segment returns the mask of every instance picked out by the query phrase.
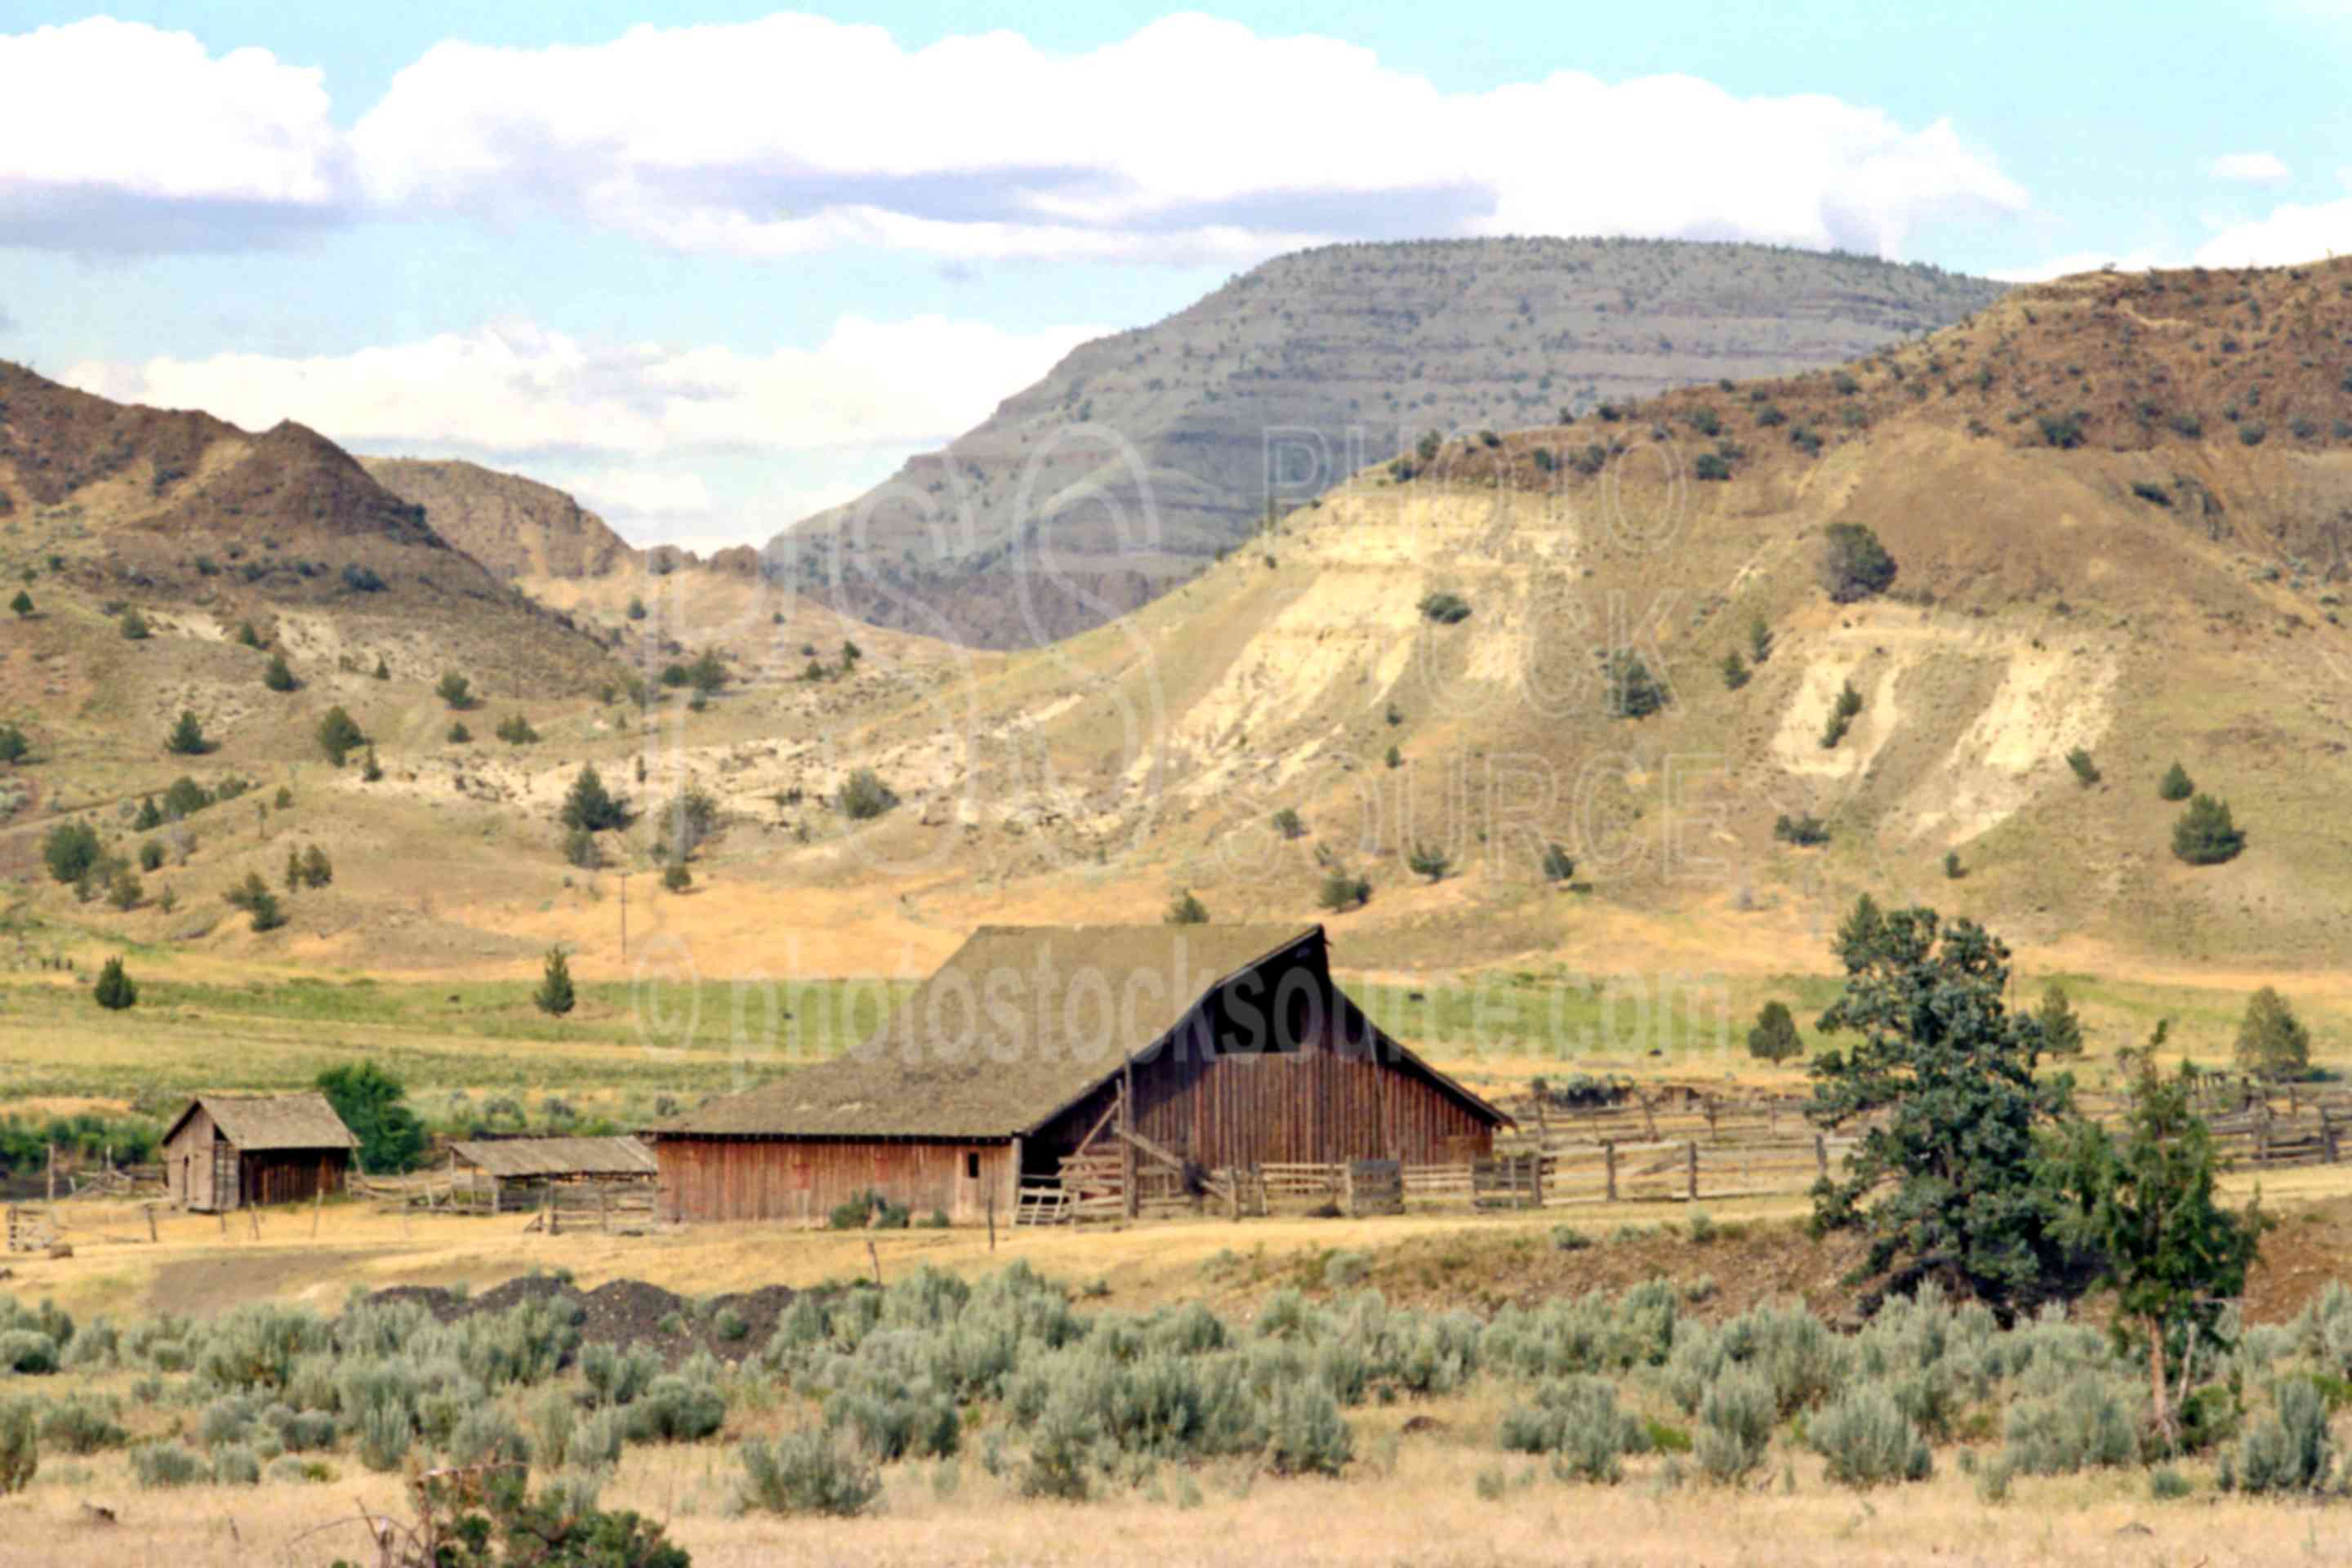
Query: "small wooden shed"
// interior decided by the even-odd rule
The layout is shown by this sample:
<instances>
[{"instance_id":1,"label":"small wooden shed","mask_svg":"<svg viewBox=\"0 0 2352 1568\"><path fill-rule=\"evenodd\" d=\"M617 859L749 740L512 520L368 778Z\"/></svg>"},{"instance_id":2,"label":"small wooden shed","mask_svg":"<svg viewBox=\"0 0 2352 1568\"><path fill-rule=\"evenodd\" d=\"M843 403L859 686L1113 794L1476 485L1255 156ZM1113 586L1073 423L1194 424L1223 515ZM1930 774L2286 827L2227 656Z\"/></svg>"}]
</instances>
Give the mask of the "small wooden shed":
<instances>
[{"instance_id":1,"label":"small wooden shed","mask_svg":"<svg viewBox=\"0 0 2352 1568\"><path fill-rule=\"evenodd\" d=\"M524 1211L540 1206L549 1187L602 1187L619 1194L639 1188L649 1197L657 1175L655 1155L642 1141L630 1135L602 1137L532 1137L459 1141L450 1145L450 1172L453 1200L493 1212Z\"/></svg>"},{"instance_id":2,"label":"small wooden shed","mask_svg":"<svg viewBox=\"0 0 2352 1568\"><path fill-rule=\"evenodd\" d=\"M358 1142L322 1094L302 1093L273 1096L201 1095L193 1100L167 1131L162 1147L167 1187L173 1202L193 1212L223 1212L244 1207L298 1202L343 1192Z\"/></svg>"}]
</instances>

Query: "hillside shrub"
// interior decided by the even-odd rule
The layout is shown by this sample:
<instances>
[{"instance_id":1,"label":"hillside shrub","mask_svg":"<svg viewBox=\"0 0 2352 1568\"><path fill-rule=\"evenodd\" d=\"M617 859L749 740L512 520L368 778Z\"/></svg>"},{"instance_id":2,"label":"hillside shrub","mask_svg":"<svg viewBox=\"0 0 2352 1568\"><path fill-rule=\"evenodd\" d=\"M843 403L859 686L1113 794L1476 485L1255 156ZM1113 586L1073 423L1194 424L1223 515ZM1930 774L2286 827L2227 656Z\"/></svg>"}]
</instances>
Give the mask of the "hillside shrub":
<instances>
[{"instance_id":1,"label":"hillside shrub","mask_svg":"<svg viewBox=\"0 0 2352 1568\"><path fill-rule=\"evenodd\" d=\"M854 821L870 820L883 816L899 804L899 798L872 768L861 768L853 772L837 789L835 805L841 815Z\"/></svg>"},{"instance_id":2,"label":"hillside shrub","mask_svg":"<svg viewBox=\"0 0 2352 1568\"><path fill-rule=\"evenodd\" d=\"M2245 1430L2234 1450L2224 1450L2216 1475L2221 1489L2255 1494L2315 1494L2326 1487L2335 1468L2337 1454L2327 1426L2327 1411L2315 1384L2305 1376L2280 1379L2273 1387L2273 1409L2263 1419Z\"/></svg>"},{"instance_id":3,"label":"hillside shrub","mask_svg":"<svg viewBox=\"0 0 2352 1568\"><path fill-rule=\"evenodd\" d=\"M1637 720L1656 713L1665 705L1668 694L1663 684L1654 676L1639 655L1629 649L1620 649L1611 657L1604 669L1604 700L1607 711L1618 719Z\"/></svg>"},{"instance_id":4,"label":"hillside shrub","mask_svg":"<svg viewBox=\"0 0 2352 1568\"><path fill-rule=\"evenodd\" d=\"M1450 592L1433 591L1423 595L1417 607L1424 618L1444 625L1457 624L1471 615L1471 605L1459 595Z\"/></svg>"},{"instance_id":5,"label":"hillside shrub","mask_svg":"<svg viewBox=\"0 0 2352 1568\"><path fill-rule=\"evenodd\" d=\"M317 740L322 752L337 768L342 767L350 753L364 743L366 738L357 724L340 704L331 708L321 719L317 731Z\"/></svg>"},{"instance_id":6,"label":"hillside shrub","mask_svg":"<svg viewBox=\"0 0 2352 1568\"><path fill-rule=\"evenodd\" d=\"M136 1005L139 994L135 982L130 977L120 956L112 956L107 961L93 989L93 999L101 1008L110 1011L121 1011Z\"/></svg>"},{"instance_id":7,"label":"hillside shrub","mask_svg":"<svg viewBox=\"0 0 2352 1568\"><path fill-rule=\"evenodd\" d=\"M1190 890L1181 891L1171 901L1162 917L1168 924L1184 925L1207 923L1210 917L1206 905Z\"/></svg>"},{"instance_id":8,"label":"hillside shrub","mask_svg":"<svg viewBox=\"0 0 2352 1568\"><path fill-rule=\"evenodd\" d=\"M1820 566L1820 581L1833 603L1853 603L1885 592L1895 580L1898 569L1872 530L1859 522L1836 522L1826 528Z\"/></svg>"},{"instance_id":9,"label":"hillside shrub","mask_svg":"<svg viewBox=\"0 0 2352 1568\"><path fill-rule=\"evenodd\" d=\"M51 1405L39 1416L38 1437L42 1444L79 1457L126 1446L129 1434L114 1418L115 1412L90 1397L76 1396Z\"/></svg>"},{"instance_id":10,"label":"hillside shrub","mask_svg":"<svg viewBox=\"0 0 2352 1568\"><path fill-rule=\"evenodd\" d=\"M2310 1063L2310 1031L2295 1015L2290 1004L2274 987L2263 986L2251 998L2235 1042L2234 1056L2241 1069L2257 1078L2274 1079L2298 1079L2308 1073Z\"/></svg>"},{"instance_id":11,"label":"hillside shrub","mask_svg":"<svg viewBox=\"0 0 2352 1568\"><path fill-rule=\"evenodd\" d=\"M1776 820L1773 831L1776 839L1799 847L1815 847L1829 842L1830 835L1827 826L1818 817L1809 813L1793 816L1782 813Z\"/></svg>"},{"instance_id":12,"label":"hillside shrub","mask_svg":"<svg viewBox=\"0 0 2352 1568\"><path fill-rule=\"evenodd\" d=\"M2180 763L2175 760L2161 780L2158 793L2160 799L2176 803L2189 798L2194 792L2193 781Z\"/></svg>"},{"instance_id":13,"label":"hillside shrub","mask_svg":"<svg viewBox=\"0 0 2352 1568\"><path fill-rule=\"evenodd\" d=\"M1752 1058L1774 1063L1784 1061L1801 1054L1802 1047L1791 1013L1786 1004L1776 999L1765 1002L1759 1009L1756 1025L1748 1032L1747 1047Z\"/></svg>"},{"instance_id":14,"label":"hillside shrub","mask_svg":"<svg viewBox=\"0 0 2352 1568\"><path fill-rule=\"evenodd\" d=\"M289 693L297 689L299 684L283 655L280 651L272 655L264 668L263 682L266 688L273 692Z\"/></svg>"},{"instance_id":15,"label":"hillside shrub","mask_svg":"<svg viewBox=\"0 0 2352 1568\"><path fill-rule=\"evenodd\" d=\"M183 710L164 742L164 751L174 755L191 756L205 754L213 749L213 743L205 734L199 721L192 710Z\"/></svg>"},{"instance_id":16,"label":"hillside shrub","mask_svg":"<svg viewBox=\"0 0 2352 1568\"><path fill-rule=\"evenodd\" d=\"M2068 751L2065 761L2080 784L2086 789L2101 782L2102 775L2090 752L2084 747L2077 746Z\"/></svg>"},{"instance_id":17,"label":"hillside shrub","mask_svg":"<svg viewBox=\"0 0 2352 1568\"><path fill-rule=\"evenodd\" d=\"M1367 905L1373 889L1369 879L1335 867L1326 872L1319 884L1318 900L1319 907L1333 912L1339 912Z\"/></svg>"}]
</instances>

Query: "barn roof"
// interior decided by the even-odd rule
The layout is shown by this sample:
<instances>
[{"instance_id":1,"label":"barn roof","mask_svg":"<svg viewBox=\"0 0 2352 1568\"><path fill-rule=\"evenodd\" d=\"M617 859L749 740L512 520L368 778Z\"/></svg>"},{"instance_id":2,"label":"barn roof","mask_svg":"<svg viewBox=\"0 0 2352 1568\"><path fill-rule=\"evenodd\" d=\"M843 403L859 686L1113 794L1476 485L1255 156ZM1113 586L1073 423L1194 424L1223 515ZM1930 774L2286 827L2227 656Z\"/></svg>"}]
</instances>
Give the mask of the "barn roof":
<instances>
[{"instance_id":1,"label":"barn roof","mask_svg":"<svg viewBox=\"0 0 2352 1568\"><path fill-rule=\"evenodd\" d=\"M167 1142L200 1107L205 1111L223 1138L246 1152L331 1148L356 1148L359 1143L323 1095L313 1092L269 1096L239 1096L211 1093L196 1096L165 1132Z\"/></svg>"},{"instance_id":2,"label":"barn roof","mask_svg":"<svg viewBox=\"0 0 2352 1568\"><path fill-rule=\"evenodd\" d=\"M573 1176L653 1176L656 1172L656 1162L648 1147L635 1136L491 1139L459 1141L450 1146L457 1159L502 1179Z\"/></svg>"},{"instance_id":3,"label":"barn roof","mask_svg":"<svg viewBox=\"0 0 2352 1568\"><path fill-rule=\"evenodd\" d=\"M1003 1138L1036 1130L1175 1029L1198 1005L1230 980L1280 956L1322 952L1325 938L1320 925L1174 925L1077 927L982 926L876 1031L842 1058L793 1069L774 1082L711 1102L650 1127L646 1136ZM1396 1064L1423 1074L1493 1121L1509 1119L1391 1041L1385 1044Z\"/></svg>"}]
</instances>

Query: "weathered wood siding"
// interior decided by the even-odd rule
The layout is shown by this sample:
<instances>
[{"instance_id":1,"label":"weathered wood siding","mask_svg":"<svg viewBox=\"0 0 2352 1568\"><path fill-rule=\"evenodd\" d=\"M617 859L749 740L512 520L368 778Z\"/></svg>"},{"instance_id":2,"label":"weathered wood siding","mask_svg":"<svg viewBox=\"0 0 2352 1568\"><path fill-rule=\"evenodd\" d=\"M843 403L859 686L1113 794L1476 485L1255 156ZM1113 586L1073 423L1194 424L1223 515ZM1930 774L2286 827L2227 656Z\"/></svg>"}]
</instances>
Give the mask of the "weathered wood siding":
<instances>
[{"instance_id":1,"label":"weathered wood siding","mask_svg":"<svg viewBox=\"0 0 2352 1568\"><path fill-rule=\"evenodd\" d=\"M213 1209L215 1128L208 1113L199 1105L163 1147L163 1153L168 1194L179 1206L195 1213Z\"/></svg>"},{"instance_id":2,"label":"weathered wood siding","mask_svg":"<svg viewBox=\"0 0 2352 1568\"><path fill-rule=\"evenodd\" d=\"M654 1141L659 1173L659 1214L672 1221L824 1221L833 1208L872 1188L921 1219L939 1210L960 1223L984 1219L992 1188L999 1215L1009 1220L1013 1207L1015 1181L1011 1143L905 1141L672 1136Z\"/></svg>"},{"instance_id":3,"label":"weathered wood siding","mask_svg":"<svg viewBox=\"0 0 2352 1568\"><path fill-rule=\"evenodd\" d=\"M1441 1163L1491 1152L1493 1127L1461 1100L1397 1058L1395 1043L1375 1027L1318 967L1299 964L1286 985L1277 974L1250 995L1213 998L1198 1029L1179 1028L1155 1055L1135 1064L1136 1126L1146 1138L1209 1169L1275 1163L1393 1159L1413 1163ZM1101 1117L1118 1089L1116 1078L1055 1119L1037 1140L1045 1151L1065 1152ZM1263 1048L1219 1049L1237 1043Z\"/></svg>"},{"instance_id":4,"label":"weathered wood siding","mask_svg":"<svg viewBox=\"0 0 2352 1568\"><path fill-rule=\"evenodd\" d=\"M320 1195L336 1196L344 1191L349 1158L347 1150L279 1150L242 1154L238 1162L238 1187L235 1202L223 1207L262 1206L310 1201Z\"/></svg>"}]
</instances>

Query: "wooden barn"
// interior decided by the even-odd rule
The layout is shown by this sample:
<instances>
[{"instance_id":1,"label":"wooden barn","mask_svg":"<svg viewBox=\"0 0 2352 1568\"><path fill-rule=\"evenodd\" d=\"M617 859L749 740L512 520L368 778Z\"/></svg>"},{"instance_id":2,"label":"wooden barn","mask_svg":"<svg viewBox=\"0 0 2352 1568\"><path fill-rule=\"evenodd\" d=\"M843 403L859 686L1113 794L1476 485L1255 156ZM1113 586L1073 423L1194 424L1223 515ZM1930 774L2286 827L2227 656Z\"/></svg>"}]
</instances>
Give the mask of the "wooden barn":
<instances>
[{"instance_id":1,"label":"wooden barn","mask_svg":"<svg viewBox=\"0 0 2352 1568\"><path fill-rule=\"evenodd\" d=\"M358 1142L322 1094L304 1093L275 1096L198 1095L165 1133L162 1153L169 1195L181 1207L199 1213L302 1201L342 1193Z\"/></svg>"},{"instance_id":2,"label":"wooden barn","mask_svg":"<svg viewBox=\"0 0 2352 1568\"><path fill-rule=\"evenodd\" d=\"M651 1150L636 1137L525 1137L461 1141L450 1145L450 1177L454 1202L494 1213L525 1211L541 1206L550 1188L601 1188L614 1194L653 1187L657 1168Z\"/></svg>"},{"instance_id":3,"label":"wooden barn","mask_svg":"<svg viewBox=\"0 0 2352 1568\"><path fill-rule=\"evenodd\" d=\"M669 1220L817 1219L869 1188L922 1215L940 1210L959 1220L1014 1212L1023 1185L1057 1183L1073 1156L1117 1157L1131 1194L1138 1163L1193 1174L1278 1163L1388 1159L1421 1163L1485 1156L1506 1116L1381 1032L1333 982L1321 926L982 927L876 1032L842 1058L796 1069L763 1087L713 1101L646 1130L659 1166L659 1212Z\"/></svg>"}]
</instances>

